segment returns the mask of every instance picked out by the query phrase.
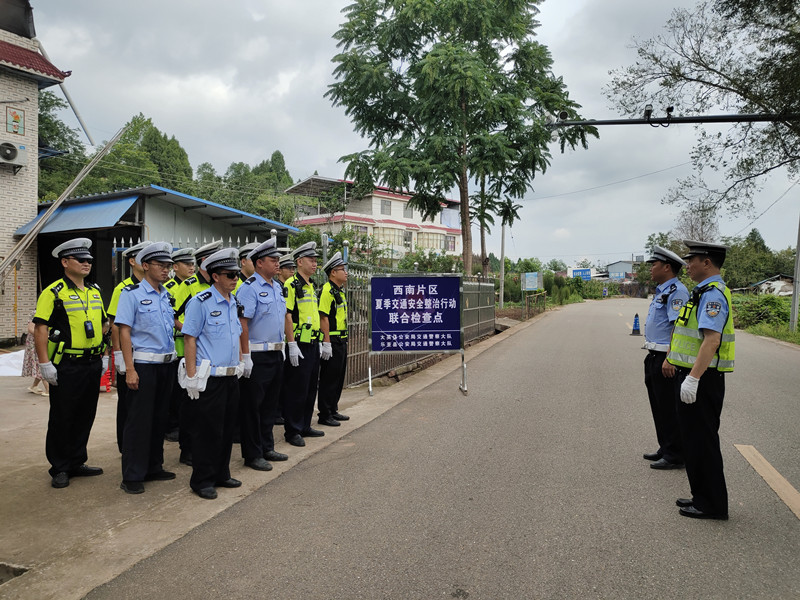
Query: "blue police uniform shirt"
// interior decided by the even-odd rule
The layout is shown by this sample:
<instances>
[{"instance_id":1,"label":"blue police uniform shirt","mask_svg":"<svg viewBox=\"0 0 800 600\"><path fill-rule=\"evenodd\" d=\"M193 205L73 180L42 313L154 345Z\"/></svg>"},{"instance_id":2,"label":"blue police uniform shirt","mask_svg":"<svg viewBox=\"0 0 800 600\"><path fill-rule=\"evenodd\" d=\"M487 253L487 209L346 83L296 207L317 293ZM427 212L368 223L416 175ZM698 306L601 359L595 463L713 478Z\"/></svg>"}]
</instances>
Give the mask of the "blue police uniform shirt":
<instances>
[{"instance_id":1,"label":"blue police uniform shirt","mask_svg":"<svg viewBox=\"0 0 800 600\"><path fill-rule=\"evenodd\" d=\"M273 343L283 341L286 310L286 303L282 291L282 285L274 279L269 284L260 274L256 273L245 281L237 290L236 295L237 300L243 307L243 316L248 319L248 338L253 343Z\"/></svg>"},{"instance_id":2,"label":"blue police uniform shirt","mask_svg":"<svg viewBox=\"0 0 800 600\"><path fill-rule=\"evenodd\" d=\"M161 291L154 289L146 279L137 284L126 286L120 293L115 320L115 324L131 326L131 342L134 351L147 352L158 354L168 354L175 351L173 334L174 320L174 310L171 303L169 294L166 289L162 287ZM149 363L154 362L136 359L135 362Z\"/></svg>"},{"instance_id":3,"label":"blue police uniform shirt","mask_svg":"<svg viewBox=\"0 0 800 600\"><path fill-rule=\"evenodd\" d=\"M645 341L661 344L670 344L673 325L682 308L689 298L689 294L685 285L675 277L657 286L655 292L654 297L650 305L645 326ZM675 291L670 291L674 283Z\"/></svg>"},{"instance_id":4,"label":"blue police uniform shirt","mask_svg":"<svg viewBox=\"0 0 800 600\"><path fill-rule=\"evenodd\" d=\"M697 310L698 329L707 329L722 333L723 329L728 317L729 309L728 303L722 291L716 288L709 288L699 299ZM725 284L720 275L714 275L701 282L698 286L702 286L715 281Z\"/></svg>"},{"instance_id":5,"label":"blue police uniform shirt","mask_svg":"<svg viewBox=\"0 0 800 600\"><path fill-rule=\"evenodd\" d=\"M205 359L210 361L212 367L233 367L239 364L240 337L242 330L238 315L238 306L233 294L228 302L214 286L207 290L193 297L186 306L184 323L182 331L185 336L196 337L196 361L198 366Z\"/></svg>"}]
</instances>

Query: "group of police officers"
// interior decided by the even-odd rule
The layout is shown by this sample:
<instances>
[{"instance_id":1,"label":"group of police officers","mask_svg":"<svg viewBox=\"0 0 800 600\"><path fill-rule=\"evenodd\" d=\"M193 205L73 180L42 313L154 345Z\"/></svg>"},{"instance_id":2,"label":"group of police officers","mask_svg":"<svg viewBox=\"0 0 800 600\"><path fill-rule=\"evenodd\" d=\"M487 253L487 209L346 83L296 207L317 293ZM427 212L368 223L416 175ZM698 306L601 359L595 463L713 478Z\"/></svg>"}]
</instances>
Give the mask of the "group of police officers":
<instances>
[{"instance_id":1,"label":"group of police officers","mask_svg":"<svg viewBox=\"0 0 800 600\"><path fill-rule=\"evenodd\" d=\"M650 467L659 470L685 468L690 485L691 497L676 499L682 517L728 520L728 500L718 433L725 391L725 373L734 371L735 340L731 307L731 295L720 274L728 249L721 245L685 239L688 251L682 258L670 250L655 245L651 259L651 277L657 285L645 325L645 349L649 352L644 361L645 383L649 398L659 446L657 451L642 456L651 462ZM690 293L678 277L683 266L696 285Z\"/></svg>"},{"instance_id":2,"label":"group of police officers","mask_svg":"<svg viewBox=\"0 0 800 600\"><path fill-rule=\"evenodd\" d=\"M288 456L275 450L273 425L283 423L285 440L292 446L305 446L304 438L324 436L324 432L311 427L315 401L319 409L318 424L334 427L349 419L338 408L347 365L347 305L343 288L347 280L347 265L339 251L322 267L329 278L318 293L311 278L317 270L316 242L305 243L292 252L277 247L275 238L237 248L222 248L222 241L174 251L167 242L142 242L122 253L132 271L115 289L106 311L97 285L85 281L92 268L91 240L79 237L60 245L52 252L64 269L64 277L44 289L36 304L34 340L42 377L51 384L46 451L53 488L67 487L71 477L101 475L103 469L87 465L87 443L96 413L101 377L108 367L111 352L117 374L117 443L122 456L122 490L132 495L145 492L145 482L176 479L176 474L163 468L165 438L180 442L180 462L193 467L189 487L204 500L217 498L216 488L238 488L242 483L230 475L232 444L238 438L245 466L261 471L272 470L271 461L286 461Z\"/></svg>"}]
</instances>

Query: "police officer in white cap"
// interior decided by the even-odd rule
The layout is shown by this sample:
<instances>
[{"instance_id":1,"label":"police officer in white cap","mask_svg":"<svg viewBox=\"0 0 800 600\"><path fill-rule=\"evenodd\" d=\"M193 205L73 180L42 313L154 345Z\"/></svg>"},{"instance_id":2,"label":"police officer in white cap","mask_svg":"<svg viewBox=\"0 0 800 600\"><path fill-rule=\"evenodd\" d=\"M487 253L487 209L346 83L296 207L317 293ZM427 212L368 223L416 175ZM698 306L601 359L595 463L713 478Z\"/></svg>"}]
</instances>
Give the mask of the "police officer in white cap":
<instances>
[{"instance_id":1,"label":"police officer in white cap","mask_svg":"<svg viewBox=\"0 0 800 600\"><path fill-rule=\"evenodd\" d=\"M347 321L347 304L344 289L348 276L347 265L340 252L336 252L322 268L330 279L322 288L319 300L320 324L323 337L321 355L318 398L319 424L330 426L339 426L341 422L350 419L339 412L338 405L345 379L347 364L348 330Z\"/></svg>"},{"instance_id":2,"label":"police officer in white cap","mask_svg":"<svg viewBox=\"0 0 800 600\"><path fill-rule=\"evenodd\" d=\"M239 270L237 248L226 248L209 255L200 266L208 274L213 286L190 300L186 307L183 329L185 344L185 365L179 368L179 379L192 400L192 474L190 482L191 489L203 499L213 499L217 497L216 487L232 488L241 486L241 482L230 475L230 460L234 427L239 400L238 379L244 372L240 348L241 327L238 306L233 294Z\"/></svg>"},{"instance_id":3,"label":"police officer in white cap","mask_svg":"<svg viewBox=\"0 0 800 600\"><path fill-rule=\"evenodd\" d=\"M192 298L210 288L212 282L209 274L202 268L202 264L205 259L222 248L222 239L204 245L198 248L194 255L199 271L182 282L175 293L176 329L176 346L178 351L182 350L183 343L182 336L182 330L186 307ZM179 434L180 454L179 459L181 463L192 466L191 434L192 426L192 403L184 403L179 410L179 430L186 434Z\"/></svg>"},{"instance_id":4,"label":"police officer in white cap","mask_svg":"<svg viewBox=\"0 0 800 600\"><path fill-rule=\"evenodd\" d=\"M675 375L675 368L666 361L671 336L675 321L689 296L686 286L677 278L685 263L676 253L656 245L651 258L647 262L651 264L650 273L653 280L657 285L645 325L645 348L648 352L644 362L644 378L655 426L659 449L655 452L642 455L647 460L652 460L650 468L663 470L682 468L684 464L681 436L677 420L677 402L679 389Z\"/></svg>"},{"instance_id":5,"label":"police officer in white cap","mask_svg":"<svg viewBox=\"0 0 800 600\"><path fill-rule=\"evenodd\" d=\"M237 291L246 280L254 274L255 270L253 262L249 259L249 255L255 248L259 246L259 242L250 242L239 248L240 272L235 292Z\"/></svg>"},{"instance_id":6,"label":"police officer in white cap","mask_svg":"<svg viewBox=\"0 0 800 600\"><path fill-rule=\"evenodd\" d=\"M144 247L137 255L136 262L143 267L144 277L140 283L126 286L121 293L115 323L120 329L120 343L126 367L127 399L127 411L123 439L121 489L130 494L144 493L144 482L174 479L176 474L163 470L163 445L169 406L175 376L172 365L176 358L173 335L174 313L172 298L163 285L169 279L169 270L172 265L171 244L164 242L154 242Z\"/></svg>"},{"instance_id":7,"label":"police officer in white cap","mask_svg":"<svg viewBox=\"0 0 800 600\"><path fill-rule=\"evenodd\" d=\"M46 444L46 454L50 465L51 485L55 488L67 487L71 477L100 475L104 472L101 468L87 466L87 444L95 417L102 372L107 366L107 357L103 358L107 344L104 334L106 315L98 286L84 282L91 270L93 258L90 252L91 242L88 238L77 238L63 243L54 249L53 256L59 259L64 270L64 277L45 288L38 299L34 319L34 343L42 377L50 384L49 399L50 406Z\"/></svg>"},{"instance_id":8,"label":"police officer in white cap","mask_svg":"<svg viewBox=\"0 0 800 600\"><path fill-rule=\"evenodd\" d=\"M312 428L311 424L318 384L321 333L317 299L311 276L315 273L317 266L316 243L312 241L302 245L292 253L297 266L297 273L285 282L287 311L285 322L285 333L288 344L288 360L282 394L285 438L292 446L305 446L304 437L323 437L324 432Z\"/></svg>"},{"instance_id":9,"label":"police officer in white cap","mask_svg":"<svg viewBox=\"0 0 800 600\"><path fill-rule=\"evenodd\" d=\"M122 453L122 439L126 414L127 387L125 377L125 364L120 348L118 328L114 326L114 322L120 295L123 288L132 284L138 284L144 276L142 266L136 263L136 257L141 249L151 242L143 241L126 249L122 253L123 259L127 261L131 271L131 275L123 280L114 288L108 309L108 314L111 326L111 338L116 375L117 401L116 426L118 450Z\"/></svg>"},{"instance_id":10,"label":"police officer in white cap","mask_svg":"<svg viewBox=\"0 0 800 600\"><path fill-rule=\"evenodd\" d=\"M267 471L273 468L268 461L281 461L289 459L287 455L275 451L273 429L284 372L284 332L286 309L283 287L275 278L279 269L279 255L275 239L269 239L252 250L248 258L255 266L255 274L246 280L236 293L237 300L242 306L242 316L241 320L243 331L241 341L244 362L246 366L245 375L240 381L241 398L239 416L241 435L241 450L245 465L257 470Z\"/></svg>"}]
</instances>

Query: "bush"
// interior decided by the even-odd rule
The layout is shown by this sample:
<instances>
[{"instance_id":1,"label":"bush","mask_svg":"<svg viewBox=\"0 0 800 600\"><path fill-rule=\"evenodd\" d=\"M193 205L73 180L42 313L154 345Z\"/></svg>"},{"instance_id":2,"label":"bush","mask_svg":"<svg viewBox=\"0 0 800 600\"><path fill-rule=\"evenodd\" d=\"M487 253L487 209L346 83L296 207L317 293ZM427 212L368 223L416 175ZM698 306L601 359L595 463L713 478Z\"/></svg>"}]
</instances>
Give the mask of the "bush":
<instances>
[{"instance_id":1,"label":"bush","mask_svg":"<svg viewBox=\"0 0 800 600\"><path fill-rule=\"evenodd\" d=\"M791 304L791 299L766 294L749 296L736 294L732 296L734 327L745 329L760 324L768 324L772 325L787 324L790 318Z\"/></svg>"}]
</instances>

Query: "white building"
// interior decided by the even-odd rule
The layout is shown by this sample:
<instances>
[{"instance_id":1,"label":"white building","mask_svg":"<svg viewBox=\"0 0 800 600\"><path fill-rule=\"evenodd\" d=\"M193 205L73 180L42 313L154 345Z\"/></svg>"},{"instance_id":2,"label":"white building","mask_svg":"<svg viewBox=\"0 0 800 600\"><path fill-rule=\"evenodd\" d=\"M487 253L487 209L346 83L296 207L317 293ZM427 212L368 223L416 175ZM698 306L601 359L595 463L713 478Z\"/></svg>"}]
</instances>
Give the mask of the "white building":
<instances>
[{"instance_id":1,"label":"white building","mask_svg":"<svg viewBox=\"0 0 800 600\"><path fill-rule=\"evenodd\" d=\"M376 241L387 244L391 251L393 265L407 253L416 249L433 250L444 254L461 256L462 250L459 203L455 200L442 199L442 211L432 220L423 220L419 211L411 208L408 204L411 194L377 186L371 194L358 199L349 199L347 195L352 194L353 182L314 175L288 188L285 193L317 198L336 189L342 189L345 196L342 201L345 211L330 213L320 203L295 220L295 227L310 226L333 235L345 227L351 227L366 235L374 237Z\"/></svg>"}]
</instances>

